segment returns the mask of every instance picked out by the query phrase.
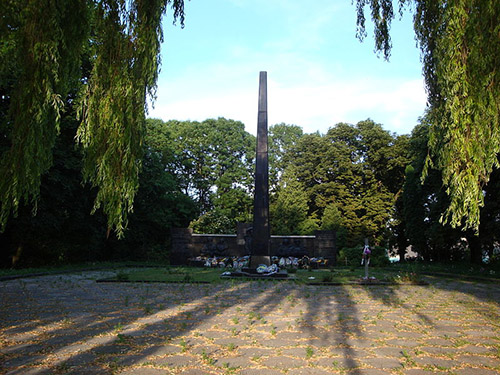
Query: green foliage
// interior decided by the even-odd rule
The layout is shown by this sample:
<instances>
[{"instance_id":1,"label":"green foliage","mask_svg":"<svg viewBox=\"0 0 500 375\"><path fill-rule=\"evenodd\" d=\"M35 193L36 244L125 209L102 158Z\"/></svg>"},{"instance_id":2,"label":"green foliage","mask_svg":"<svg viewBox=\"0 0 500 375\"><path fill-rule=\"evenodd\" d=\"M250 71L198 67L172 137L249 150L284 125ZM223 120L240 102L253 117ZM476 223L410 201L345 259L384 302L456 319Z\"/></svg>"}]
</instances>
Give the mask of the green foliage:
<instances>
[{"instance_id":1,"label":"green foliage","mask_svg":"<svg viewBox=\"0 0 500 375\"><path fill-rule=\"evenodd\" d=\"M326 206L324 210L320 229L325 230L338 231L342 226L342 217L341 213L336 204L332 203Z\"/></svg>"},{"instance_id":2,"label":"green foliage","mask_svg":"<svg viewBox=\"0 0 500 375\"><path fill-rule=\"evenodd\" d=\"M424 56L428 56L429 67L426 79L431 90L431 105L430 116L432 125L429 143L435 165L442 170L443 181L450 199L450 204L443 219L456 227L472 228L477 231L480 223L480 207L484 206L483 186L488 182L492 169L499 166L497 155L500 150L499 104L500 100L500 73L498 69L500 58L500 41L498 37L500 30L500 5L494 0L484 1L470 0L465 2L447 3L440 8L438 21L433 24L417 29L417 33ZM426 4L419 8L421 17L428 18L427 13L435 14L434 9ZM426 165L433 165L429 157ZM427 34L432 33L432 40Z\"/></svg>"},{"instance_id":3,"label":"green foliage","mask_svg":"<svg viewBox=\"0 0 500 375\"><path fill-rule=\"evenodd\" d=\"M363 252L363 246L357 246L359 247L346 248L342 248L339 252L338 259L338 263L343 266L350 266L352 267L359 266L361 263ZM385 248L379 246L371 247L370 266L380 267L390 264L389 260L387 256L387 252Z\"/></svg>"},{"instance_id":4,"label":"green foliage","mask_svg":"<svg viewBox=\"0 0 500 375\"><path fill-rule=\"evenodd\" d=\"M127 224L127 216L132 210L134 198L139 185L139 176L147 94L151 97L154 91L158 72L161 35L161 17L163 10L159 1L136 1L130 14L126 14L125 3L118 2L98 3L95 20L95 42L92 46L95 57L92 62L93 66L88 84L84 85L79 101L81 125L77 134L77 138L84 148L84 163L83 172L85 180L99 188L94 207L94 211L103 206L104 213L108 216L108 221L120 237Z\"/></svg>"},{"instance_id":5,"label":"green foliage","mask_svg":"<svg viewBox=\"0 0 500 375\"><path fill-rule=\"evenodd\" d=\"M2 140L0 195L0 224L3 230L11 213L16 215L21 202L31 202L35 208L39 198L42 175L52 166L52 152L59 129L62 111L75 104L75 93L79 91L78 100L81 123L77 138L85 150L83 169L85 179L98 188L93 211L102 206L108 218L108 228L114 228L119 236L123 234L137 189L143 146L142 136L147 96L154 97L159 64L159 49L162 38L161 19L169 4L174 9L174 18L183 21L183 1L136 0L129 2L122 0L99 1L81 0L67 1L63 0L19 1L5 0L0 4L0 61L1 95L0 131L8 136L8 141ZM85 55L91 60L81 59Z\"/></svg>"},{"instance_id":6,"label":"green foliage","mask_svg":"<svg viewBox=\"0 0 500 375\"><path fill-rule=\"evenodd\" d=\"M312 234L315 230L319 229L316 218L308 216L308 197L301 184L294 175L285 175L280 182L280 188L278 193L276 199L271 202L270 209L271 230L273 234L286 235L301 235Z\"/></svg>"},{"instance_id":7,"label":"green foliage","mask_svg":"<svg viewBox=\"0 0 500 375\"><path fill-rule=\"evenodd\" d=\"M303 136L303 132L302 128L296 125L290 125L283 123L269 126L269 157L269 175L270 193L273 194L279 190L279 182L284 172L289 161L290 151L297 143L299 139Z\"/></svg>"},{"instance_id":8,"label":"green foliage","mask_svg":"<svg viewBox=\"0 0 500 375\"><path fill-rule=\"evenodd\" d=\"M143 160L143 168L139 176L140 186L134 204L135 208L130 218L125 238L119 241L113 241L113 258L137 259L144 260L169 262L170 227L187 227L189 223L197 214L197 209L194 201L180 191L174 176L164 171L164 166L161 162L161 153L149 147Z\"/></svg>"},{"instance_id":9,"label":"green foliage","mask_svg":"<svg viewBox=\"0 0 500 375\"><path fill-rule=\"evenodd\" d=\"M181 192L174 177L166 172L162 163L162 153L151 147L146 147L142 164L143 168L140 175L140 185L135 202L135 209L131 216L125 239L119 241L113 234L106 238L106 220L102 213L90 214L95 196L95 190L81 184L81 171L82 155L74 146L74 138L78 124L72 112L68 112L61 118L61 133L55 143L53 166L42 179L37 215L33 217L28 207L20 207L19 216L8 221L5 232L0 235L0 241L3 245L0 255L0 265L22 267L111 259L161 260L167 262L171 226L186 227L197 213L194 202Z\"/></svg>"},{"instance_id":10,"label":"green foliage","mask_svg":"<svg viewBox=\"0 0 500 375\"><path fill-rule=\"evenodd\" d=\"M319 221L314 214L310 216L309 216L303 221L299 224L298 230L298 234L301 235L312 235L316 232L315 231L319 230Z\"/></svg>"},{"instance_id":11,"label":"green foliage","mask_svg":"<svg viewBox=\"0 0 500 375\"><path fill-rule=\"evenodd\" d=\"M253 162L255 151L255 137L246 132L243 123L222 118L206 120L202 122L187 122L170 121L165 123L160 120L147 120L147 139L163 151L163 160L166 170L175 175L178 183L184 193L192 197L196 202L202 216L193 226L199 233L220 233L221 230L234 232L237 221L250 221L252 208Z\"/></svg>"},{"instance_id":12,"label":"green foliage","mask_svg":"<svg viewBox=\"0 0 500 375\"><path fill-rule=\"evenodd\" d=\"M362 257L362 251L363 251L361 247L356 247L352 248L341 248L338 254L337 259L338 264L342 265L343 266L353 266L351 267L357 266L360 264Z\"/></svg>"},{"instance_id":13,"label":"green foliage","mask_svg":"<svg viewBox=\"0 0 500 375\"><path fill-rule=\"evenodd\" d=\"M498 68L500 57L500 3L495 0L440 1L432 0L399 0L400 12L407 6L414 14L414 28L421 53L429 106L428 119L432 125L429 139L430 153L426 160L425 177L433 166L442 171L442 181L450 198L446 211L441 220L449 222L455 227L471 228L477 231L480 223L480 209L484 204L483 190L494 168L500 166L496 156L500 151L499 105L500 101L500 72ZM375 28L375 47L388 59L391 46L389 29L394 16L392 0L375 1L357 0L358 20L358 36L362 39L365 35L364 5L370 4Z\"/></svg>"},{"instance_id":14,"label":"green foliage","mask_svg":"<svg viewBox=\"0 0 500 375\"><path fill-rule=\"evenodd\" d=\"M65 105L64 101L78 71L79 55L87 34L88 15L86 1L48 1L2 2L0 10L2 15L0 39L0 54L2 86L2 99L4 110L0 115L0 123L9 135L8 149L3 153L0 163L0 222L3 231L11 211L16 215L21 201L33 203L36 212L36 203L40 195L40 187L42 176L52 165L52 150L60 125L61 114Z\"/></svg>"},{"instance_id":15,"label":"green foliage","mask_svg":"<svg viewBox=\"0 0 500 375\"><path fill-rule=\"evenodd\" d=\"M234 234L236 230L236 221L226 215L219 209L215 209L211 211L202 215L197 219L192 221L190 225L195 233L227 234Z\"/></svg>"},{"instance_id":16,"label":"green foliage","mask_svg":"<svg viewBox=\"0 0 500 375\"><path fill-rule=\"evenodd\" d=\"M16 218L11 218L7 224L4 232L1 236L2 247L0 264L7 266L25 267L84 261L101 259L102 244L105 238L105 221L101 214L89 216L95 194L89 187L81 186L81 155L74 147L74 140L77 124L73 116L64 116L61 120L61 134L56 140L53 159L53 164L47 174L43 176L40 188L40 195L37 206L38 210L37 216L32 216L30 208L22 205Z\"/></svg>"},{"instance_id":17,"label":"green foliage","mask_svg":"<svg viewBox=\"0 0 500 375\"><path fill-rule=\"evenodd\" d=\"M442 225L439 221L441 214L449 204L449 199L442 186L441 173L437 170L430 171L423 185L420 178L428 151L429 125L424 122L413 129L409 149L412 162L406 169L406 177L403 189L402 199L403 203L402 216L405 223L405 233L414 251L418 253L420 257L426 260L456 260L464 257L464 247L461 240L464 234L448 225Z\"/></svg>"},{"instance_id":18,"label":"green foliage","mask_svg":"<svg viewBox=\"0 0 500 375\"><path fill-rule=\"evenodd\" d=\"M326 135L314 134L303 135L289 152L287 169L285 173L293 174L301 185L307 197L297 194L291 194L288 200L297 206L301 202L307 202L308 206L306 213L308 218L320 217L322 228L335 228L338 232L341 245L353 246L367 237L373 238L377 243L382 243L387 235L385 229L390 219L393 208L404 179L404 168L407 162L406 152L403 141L383 130L380 125L368 120L359 123L355 126L341 123L330 129ZM280 200L280 194L287 193L279 190L275 201Z\"/></svg>"}]
</instances>

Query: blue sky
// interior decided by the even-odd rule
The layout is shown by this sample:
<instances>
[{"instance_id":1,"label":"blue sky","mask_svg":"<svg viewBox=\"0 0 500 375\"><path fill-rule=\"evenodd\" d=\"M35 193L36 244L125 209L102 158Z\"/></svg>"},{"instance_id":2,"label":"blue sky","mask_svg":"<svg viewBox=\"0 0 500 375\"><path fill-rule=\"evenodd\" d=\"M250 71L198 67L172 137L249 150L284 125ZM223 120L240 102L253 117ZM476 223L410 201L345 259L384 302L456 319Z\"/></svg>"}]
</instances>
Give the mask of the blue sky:
<instances>
[{"instance_id":1,"label":"blue sky","mask_svg":"<svg viewBox=\"0 0 500 375\"><path fill-rule=\"evenodd\" d=\"M283 122L301 126L305 132L325 132L338 122L354 123L370 118L383 125L384 129L400 134L409 134L424 111L426 99L418 50L415 45L410 15L406 14L400 22L396 17L392 29L393 48L390 63L375 54L371 25L364 43L356 39L356 11L350 0L316 0L308 2L301 0L192 0L185 3L186 18L184 29L173 25L170 13L164 20L164 42L162 46L162 67L158 82L157 99L148 116L166 120L204 120L208 118L226 117L244 122L247 131L255 134L257 123L258 80L260 71L268 71L268 97L269 125Z\"/></svg>"}]
</instances>

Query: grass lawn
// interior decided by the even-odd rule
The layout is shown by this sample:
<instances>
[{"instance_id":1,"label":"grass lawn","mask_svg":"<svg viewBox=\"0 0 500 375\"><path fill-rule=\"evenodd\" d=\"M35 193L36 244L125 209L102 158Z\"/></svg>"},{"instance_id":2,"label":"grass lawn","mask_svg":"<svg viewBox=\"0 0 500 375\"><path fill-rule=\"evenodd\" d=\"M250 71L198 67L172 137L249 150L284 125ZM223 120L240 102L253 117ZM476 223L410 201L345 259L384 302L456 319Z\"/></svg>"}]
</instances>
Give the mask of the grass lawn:
<instances>
[{"instance_id":1,"label":"grass lawn","mask_svg":"<svg viewBox=\"0 0 500 375\"><path fill-rule=\"evenodd\" d=\"M10 269L0 269L0 280L12 277L22 277L32 275L57 274L93 270L113 270L117 272L116 281L156 282L199 283L215 283L224 281L219 276L228 269L213 268L177 267L145 262L96 262L40 268ZM420 282L422 274L440 278L449 279L457 279L482 282L500 283L500 268L496 267L476 265L465 263L435 263L413 262L415 263L393 264L383 268L370 267L369 276L374 276L378 282L401 283L407 283ZM364 268L360 266L355 267L337 266L332 269L312 270L289 270L288 282L295 282L301 284L314 284L318 283L331 284L338 284L357 283L364 275Z\"/></svg>"},{"instance_id":2,"label":"grass lawn","mask_svg":"<svg viewBox=\"0 0 500 375\"><path fill-rule=\"evenodd\" d=\"M117 281L148 282L163 282L196 283L212 283L220 281L220 275L225 270L221 269L202 268L192 267L156 267L154 268L134 269L130 270L124 269L119 272L116 277Z\"/></svg>"},{"instance_id":3,"label":"grass lawn","mask_svg":"<svg viewBox=\"0 0 500 375\"><path fill-rule=\"evenodd\" d=\"M149 282L170 282L203 283L214 283L224 281L220 277L223 272L228 269L215 268L173 267L157 267L157 268L122 270L116 276L116 281ZM288 281L304 284L314 284L318 283L333 284L342 284L359 282L364 275L364 268L337 267L333 269L317 270L294 270L290 271ZM379 268L371 268L369 275L375 277L377 281L386 282L419 282L418 274L405 272L396 269L390 270ZM247 281L246 277L239 279L232 279ZM278 281L270 278L269 281Z\"/></svg>"},{"instance_id":4,"label":"grass lawn","mask_svg":"<svg viewBox=\"0 0 500 375\"><path fill-rule=\"evenodd\" d=\"M66 264L49 266L22 268L10 268L0 269L0 278L4 277L17 276L42 275L59 274L93 270L114 270L133 267L146 267L148 266L153 267L159 264L156 262L119 262L117 261L113 262L91 262L71 264Z\"/></svg>"}]
</instances>

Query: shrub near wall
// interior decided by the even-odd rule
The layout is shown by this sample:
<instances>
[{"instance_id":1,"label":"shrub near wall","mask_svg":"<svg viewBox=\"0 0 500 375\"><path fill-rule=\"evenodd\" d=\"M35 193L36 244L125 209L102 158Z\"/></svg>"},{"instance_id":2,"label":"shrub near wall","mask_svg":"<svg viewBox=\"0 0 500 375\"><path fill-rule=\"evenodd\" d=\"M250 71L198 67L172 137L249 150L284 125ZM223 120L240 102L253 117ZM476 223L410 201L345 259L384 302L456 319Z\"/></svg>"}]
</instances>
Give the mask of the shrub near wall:
<instances>
[{"instance_id":1,"label":"shrub near wall","mask_svg":"<svg viewBox=\"0 0 500 375\"><path fill-rule=\"evenodd\" d=\"M360 266L361 264L363 250L364 246L358 246L360 247L348 248L344 248L340 250L337 261L337 264L341 266ZM374 266L378 267L383 266L390 264L386 249L383 247L377 246L375 247L371 247L370 266Z\"/></svg>"}]
</instances>

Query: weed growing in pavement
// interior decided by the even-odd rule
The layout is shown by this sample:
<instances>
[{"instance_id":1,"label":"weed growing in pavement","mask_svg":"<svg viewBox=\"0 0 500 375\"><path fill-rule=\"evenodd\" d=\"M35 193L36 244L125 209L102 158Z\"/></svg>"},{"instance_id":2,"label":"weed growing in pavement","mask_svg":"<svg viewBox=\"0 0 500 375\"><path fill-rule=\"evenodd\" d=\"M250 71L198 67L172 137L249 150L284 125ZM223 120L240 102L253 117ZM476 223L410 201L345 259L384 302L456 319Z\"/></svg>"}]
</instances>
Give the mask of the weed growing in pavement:
<instances>
[{"instance_id":1,"label":"weed growing in pavement","mask_svg":"<svg viewBox=\"0 0 500 375\"><path fill-rule=\"evenodd\" d=\"M260 361L261 357L262 356L259 355L251 357L251 360L258 363Z\"/></svg>"},{"instance_id":2,"label":"weed growing in pavement","mask_svg":"<svg viewBox=\"0 0 500 375\"><path fill-rule=\"evenodd\" d=\"M127 343L130 339L130 336L122 334L118 333L120 334L117 334L117 339L118 343L123 344Z\"/></svg>"},{"instance_id":3,"label":"weed growing in pavement","mask_svg":"<svg viewBox=\"0 0 500 375\"><path fill-rule=\"evenodd\" d=\"M203 349L201 354L202 358L203 361L210 365L214 365L216 361L215 359L211 357L206 353L204 349Z\"/></svg>"},{"instance_id":4,"label":"weed growing in pavement","mask_svg":"<svg viewBox=\"0 0 500 375\"><path fill-rule=\"evenodd\" d=\"M403 350L401 353L404 359L403 367L404 366L412 367L416 365L416 363L407 352L406 350Z\"/></svg>"},{"instance_id":5,"label":"weed growing in pavement","mask_svg":"<svg viewBox=\"0 0 500 375\"><path fill-rule=\"evenodd\" d=\"M188 343L184 340L186 339L182 338L180 344L182 353L185 353L188 349Z\"/></svg>"},{"instance_id":6,"label":"weed growing in pavement","mask_svg":"<svg viewBox=\"0 0 500 375\"><path fill-rule=\"evenodd\" d=\"M235 372L240 368L238 367L231 367L229 363L228 362L224 362L222 367L225 371L224 373L228 375L235 374Z\"/></svg>"},{"instance_id":7,"label":"weed growing in pavement","mask_svg":"<svg viewBox=\"0 0 500 375\"><path fill-rule=\"evenodd\" d=\"M453 338L452 341L453 347L457 348L462 347L468 344L470 344L470 342L466 340L459 338Z\"/></svg>"},{"instance_id":8,"label":"weed growing in pavement","mask_svg":"<svg viewBox=\"0 0 500 375\"><path fill-rule=\"evenodd\" d=\"M419 349L415 349L414 351L415 355L419 356L420 355L424 354L424 352Z\"/></svg>"},{"instance_id":9,"label":"weed growing in pavement","mask_svg":"<svg viewBox=\"0 0 500 375\"><path fill-rule=\"evenodd\" d=\"M308 346L306 349L306 358L308 359L312 358L312 357L314 354L314 349L313 351L312 347Z\"/></svg>"}]
</instances>

